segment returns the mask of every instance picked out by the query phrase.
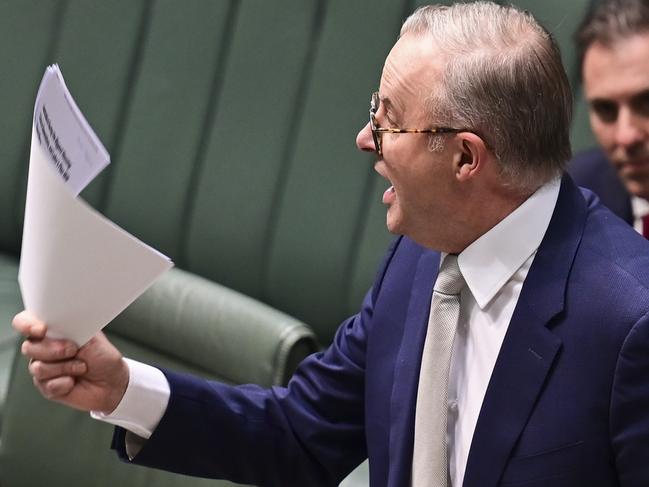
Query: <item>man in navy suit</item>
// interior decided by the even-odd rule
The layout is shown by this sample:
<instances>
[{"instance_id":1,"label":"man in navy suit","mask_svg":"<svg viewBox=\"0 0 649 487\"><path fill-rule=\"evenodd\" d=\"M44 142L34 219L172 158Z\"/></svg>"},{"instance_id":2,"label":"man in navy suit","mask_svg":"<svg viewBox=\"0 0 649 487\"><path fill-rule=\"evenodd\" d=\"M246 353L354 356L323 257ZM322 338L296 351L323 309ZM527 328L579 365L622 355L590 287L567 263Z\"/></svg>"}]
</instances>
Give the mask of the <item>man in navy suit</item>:
<instances>
[{"instance_id":1,"label":"man in navy suit","mask_svg":"<svg viewBox=\"0 0 649 487\"><path fill-rule=\"evenodd\" d=\"M387 205L387 225L396 237L358 314L343 322L329 348L304 360L287 387L229 386L125 360L101 333L80 349L70 342L45 337L46 325L25 311L14 318L14 327L27 337L22 347L36 386L46 398L88 411L98 419L117 424L113 444L122 460L178 472L268 486L334 486L361 460L369 456L371 486L397 487L582 486L649 486L649 243L587 193L582 193L562 170L570 157L569 136L571 93L556 44L531 16L514 8L483 2L422 8L409 17L385 63L378 92L371 96L370 122L356 136L359 149L376 153L375 170L389 182L382 201ZM449 362L426 368L442 354L430 354L424 344L451 320L455 321ZM441 299L460 299L456 314L441 310L435 302L452 266L457 289ZM439 467L432 477L418 475L430 465L416 463L422 455ZM442 377L444 385L429 391L424 385L430 377ZM437 405L430 424L419 419L430 413L429 404Z\"/></svg>"},{"instance_id":2,"label":"man in navy suit","mask_svg":"<svg viewBox=\"0 0 649 487\"><path fill-rule=\"evenodd\" d=\"M649 62L649 0L604 0L584 21L577 33L576 38L581 60L584 91L589 107L591 127L601 147L578 155L570 164L569 171L578 184L593 190L610 209L645 235L649 237L649 219L643 220L649 211Z\"/></svg>"}]
</instances>

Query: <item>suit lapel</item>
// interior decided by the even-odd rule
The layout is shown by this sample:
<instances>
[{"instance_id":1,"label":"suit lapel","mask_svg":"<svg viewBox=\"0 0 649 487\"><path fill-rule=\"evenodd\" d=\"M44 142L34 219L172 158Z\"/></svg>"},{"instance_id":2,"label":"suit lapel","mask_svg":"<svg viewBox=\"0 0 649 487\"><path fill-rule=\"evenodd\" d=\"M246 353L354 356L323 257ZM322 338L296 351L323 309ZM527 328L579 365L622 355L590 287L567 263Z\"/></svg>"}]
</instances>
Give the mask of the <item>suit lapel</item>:
<instances>
[{"instance_id":1,"label":"suit lapel","mask_svg":"<svg viewBox=\"0 0 649 487\"><path fill-rule=\"evenodd\" d=\"M586 206L583 196L567 176L563 179L558 200L550 224L525 281L489 383L475 430L469 454L463 487L479 487L496 485L501 476L517 440L525 426L561 345L561 341L547 328L555 316L563 310L566 283L583 230L585 220Z\"/></svg>"},{"instance_id":2,"label":"suit lapel","mask_svg":"<svg viewBox=\"0 0 649 487\"><path fill-rule=\"evenodd\" d=\"M390 404L391 417L390 432L390 467L388 485L392 487L407 485L410 475L414 434L415 402L424 342L426 334L433 288L439 267L440 253L425 251L419 260L414 280L400 347L396 364Z\"/></svg>"}]
</instances>

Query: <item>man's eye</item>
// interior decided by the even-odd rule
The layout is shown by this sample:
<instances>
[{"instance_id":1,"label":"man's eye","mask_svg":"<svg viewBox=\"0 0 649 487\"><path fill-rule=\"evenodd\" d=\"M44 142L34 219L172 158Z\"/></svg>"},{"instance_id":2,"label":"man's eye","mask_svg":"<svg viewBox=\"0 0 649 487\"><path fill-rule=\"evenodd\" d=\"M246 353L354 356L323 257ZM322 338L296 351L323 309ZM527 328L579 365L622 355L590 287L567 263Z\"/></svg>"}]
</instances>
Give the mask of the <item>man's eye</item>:
<instances>
[{"instance_id":1,"label":"man's eye","mask_svg":"<svg viewBox=\"0 0 649 487\"><path fill-rule=\"evenodd\" d=\"M595 101L591 103L591 110L602 122L607 123L611 123L616 121L618 114L618 108L616 104L612 102L606 101Z\"/></svg>"},{"instance_id":2,"label":"man's eye","mask_svg":"<svg viewBox=\"0 0 649 487\"><path fill-rule=\"evenodd\" d=\"M649 117L649 91L645 91L634 97L633 98L631 103L633 111L639 115L643 117Z\"/></svg>"},{"instance_id":3,"label":"man's eye","mask_svg":"<svg viewBox=\"0 0 649 487\"><path fill-rule=\"evenodd\" d=\"M392 128L396 127L393 119L387 111L381 110L376 115L376 119L379 126L386 128Z\"/></svg>"},{"instance_id":4,"label":"man's eye","mask_svg":"<svg viewBox=\"0 0 649 487\"><path fill-rule=\"evenodd\" d=\"M395 128L398 127L398 123L396 120L396 118L390 110L386 110L384 116L386 121L388 125L387 126L391 128Z\"/></svg>"}]
</instances>

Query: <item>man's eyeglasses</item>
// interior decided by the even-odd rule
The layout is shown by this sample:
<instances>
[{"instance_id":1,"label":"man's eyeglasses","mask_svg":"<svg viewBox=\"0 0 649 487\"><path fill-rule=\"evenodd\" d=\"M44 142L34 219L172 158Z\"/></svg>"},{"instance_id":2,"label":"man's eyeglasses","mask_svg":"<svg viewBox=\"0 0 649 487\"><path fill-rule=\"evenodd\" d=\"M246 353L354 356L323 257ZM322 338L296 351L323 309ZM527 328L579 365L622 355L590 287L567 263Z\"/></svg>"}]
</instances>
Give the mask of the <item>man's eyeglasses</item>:
<instances>
[{"instance_id":1,"label":"man's eyeglasses","mask_svg":"<svg viewBox=\"0 0 649 487\"><path fill-rule=\"evenodd\" d=\"M387 128L379 127L376 121L376 113L378 112L380 105L380 98L378 92L373 92L371 99L371 104L369 114L371 130L377 154L382 156L382 140L381 138L383 133L427 133L431 134L452 133L466 132L466 129L458 129L446 127L436 127L428 129L414 129L392 128Z\"/></svg>"}]
</instances>

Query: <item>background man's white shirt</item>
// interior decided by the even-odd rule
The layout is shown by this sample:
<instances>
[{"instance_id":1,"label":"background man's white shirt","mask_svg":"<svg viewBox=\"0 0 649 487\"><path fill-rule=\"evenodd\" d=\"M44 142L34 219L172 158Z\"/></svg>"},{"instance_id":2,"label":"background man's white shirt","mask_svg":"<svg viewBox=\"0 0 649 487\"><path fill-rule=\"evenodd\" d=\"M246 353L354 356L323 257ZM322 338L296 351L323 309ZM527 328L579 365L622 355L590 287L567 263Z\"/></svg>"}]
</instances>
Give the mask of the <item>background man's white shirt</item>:
<instances>
[{"instance_id":1,"label":"background man's white shirt","mask_svg":"<svg viewBox=\"0 0 649 487\"><path fill-rule=\"evenodd\" d=\"M632 211L634 219L634 229L641 234L643 234L643 217L649 214L649 201L639 197L633 196L631 200Z\"/></svg>"}]
</instances>

